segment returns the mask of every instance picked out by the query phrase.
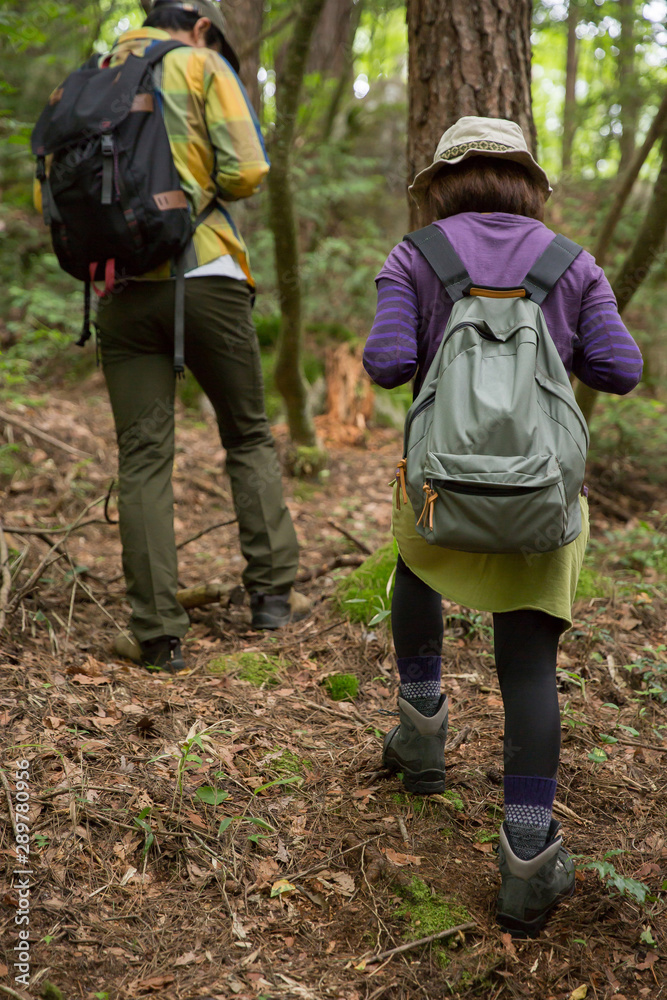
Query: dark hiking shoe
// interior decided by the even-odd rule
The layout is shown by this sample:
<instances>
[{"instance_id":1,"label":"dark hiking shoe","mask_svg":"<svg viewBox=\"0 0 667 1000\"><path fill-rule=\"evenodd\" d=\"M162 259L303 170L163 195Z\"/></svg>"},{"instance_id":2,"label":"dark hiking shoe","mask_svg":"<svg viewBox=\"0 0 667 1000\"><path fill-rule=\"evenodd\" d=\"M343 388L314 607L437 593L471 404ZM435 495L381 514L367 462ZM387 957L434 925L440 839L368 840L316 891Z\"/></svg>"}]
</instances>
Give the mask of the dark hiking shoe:
<instances>
[{"instance_id":1,"label":"dark hiking shoe","mask_svg":"<svg viewBox=\"0 0 667 1000\"><path fill-rule=\"evenodd\" d=\"M311 607L311 602L303 595L295 591L289 593L272 595L261 592L251 594L250 599L252 619L252 628L260 630L272 630L280 628L292 622L296 622L303 619L309 614Z\"/></svg>"},{"instance_id":2,"label":"dark hiking shoe","mask_svg":"<svg viewBox=\"0 0 667 1000\"><path fill-rule=\"evenodd\" d=\"M572 895L575 885L575 864L562 846L562 839L559 835L560 823L552 819L545 848L531 860L522 860L514 854L505 822L501 827L498 860L502 881L497 904L497 922L515 937L535 937L546 923L550 913L561 900Z\"/></svg>"},{"instance_id":3,"label":"dark hiking shoe","mask_svg":"<svg viewBox=\"0 0 667 1000\"><path fill-rule=\"evenodd\" d=\"M403 783L406 790L414 794L424 795L440 793L445 790L445 768L444 749L447 737L448 721L448 703L446 695L441 695L436 715L426 718L404 699L398 698L400 724L385 735L383 751L383 765L390 770L403 773Z\"/></svg>"},{"instance_id":4,"label":"dark hiking shoe","mask_svg":"<svg viewBox=\"0 0 667 1000\"><path fill-rule=\"evenodd\" d=\"M175 637L163 636L140 644L142 653L141 664L151 671L160 671L172 673L178 673L186 669L186 664L184 660L179 639Z\"/></svg>"}]
</instances>

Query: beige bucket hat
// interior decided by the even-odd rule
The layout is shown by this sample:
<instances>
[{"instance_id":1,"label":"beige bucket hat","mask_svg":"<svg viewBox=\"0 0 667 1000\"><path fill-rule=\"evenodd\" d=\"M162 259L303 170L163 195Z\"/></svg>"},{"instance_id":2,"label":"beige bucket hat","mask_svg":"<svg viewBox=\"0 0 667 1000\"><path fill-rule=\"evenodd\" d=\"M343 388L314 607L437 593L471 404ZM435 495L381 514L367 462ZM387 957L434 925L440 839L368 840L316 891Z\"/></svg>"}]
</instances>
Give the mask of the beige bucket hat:
<instances>
[{"instance_id":1,"label":"beige bucket hat","mask_svg":"<svg viewBox=\"0 0 667 1000\"><path fill-rule=\"evenodd\" d=\"M444 132L439 142L431 165L419 172L408 189L414 200L418 202L433 176L450 165L457 164L472 156L480 155L508 159L522 164L544 189L547 199L552 191L547 175L529 152L524 135L518 124L506 119L465 116Z\"/></svg>"}]
</instances>

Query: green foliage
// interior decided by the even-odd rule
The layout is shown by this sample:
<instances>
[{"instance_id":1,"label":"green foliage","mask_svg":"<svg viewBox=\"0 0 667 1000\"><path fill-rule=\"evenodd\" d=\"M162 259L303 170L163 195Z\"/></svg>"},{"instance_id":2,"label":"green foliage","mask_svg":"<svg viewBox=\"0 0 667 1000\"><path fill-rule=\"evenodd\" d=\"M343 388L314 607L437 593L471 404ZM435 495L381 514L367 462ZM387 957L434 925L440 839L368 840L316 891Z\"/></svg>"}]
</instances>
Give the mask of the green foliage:
<instances>
[{"instance_id":1,"label":"green foliage","mask_svg":"<svg viewBox=\"0 0 667 1000\"><path fill-rule=\"evenodd\" d=\"M65 996L61 990L54 984L49 981L44 981L40 994L41 1000L65 1000Z\"/></svg>"},{"instance_id":2,"label":"green foliage","mask_svg":"<svg viewBox=\"0 0 667 1000\"><path fill-rule=\"evenodd\" d=\"M331 698L336 701L349 700L354 700L357 696L359 688L359 680L355 675L345 673L328 676L323 683Z\"/></svg>"},{"instance_id":3,"label":"green foliage","mask_svg":"<svg viewBox=\"0 0 667 1000\"><path fill-rule=\"evenodd\" d=\"M625 852L618 849L604 853L602 860L590 860L579 866L583 869L596 872L600 880L609 892L611 896L618 895L629 898L641 905L645 903L651 892L650 888L646 884L632 878L621 875L609 859ZM582 856L574 856L576 860L580 860Z\"/></svg>"},{"instance_id":4,"label":"green foliage","mask_svg":"<svg viewBox=\"0 0 667 1000\"><path fill-rule=\"evenodd\" d=\"M629 672L631 685L639 698L647 698L656 700L663 704L667 703L667 667L666 646L662 644L654 649L647 647L644 651L645 655L624 667ZM631 730L629 735L638 736L637 730ZM627 730L627 727L619 727Z\"/></svg>"},{"instance_id":5,"label":"green foliage","mask_svg":"<svg viewBox=\"0 0 667 1000\"><path fill-rule=\"evenodd\" d=\"M346 577L340 580L337 586L335 600L338 612L353 621L367 623L377 614L378 605L390 598L396 559L396 546L391 540L366 559L363 564L354 570Z\"/></svg>"},{"instance_id":6,"label":"green foliage","mask_svg":"<svg viewBox=\"0 0 667 1000\"><path fill-rule=\"evenodd\" d=\"M655 482L664 482L667 474L663 455L667 454L667 408L662 401L634 395L628 397L606 396L594 415L591 431L592 444L591 459L607 466L612 474L620 459L641 457L649 478Z\"/></svg>"}]
</instances>

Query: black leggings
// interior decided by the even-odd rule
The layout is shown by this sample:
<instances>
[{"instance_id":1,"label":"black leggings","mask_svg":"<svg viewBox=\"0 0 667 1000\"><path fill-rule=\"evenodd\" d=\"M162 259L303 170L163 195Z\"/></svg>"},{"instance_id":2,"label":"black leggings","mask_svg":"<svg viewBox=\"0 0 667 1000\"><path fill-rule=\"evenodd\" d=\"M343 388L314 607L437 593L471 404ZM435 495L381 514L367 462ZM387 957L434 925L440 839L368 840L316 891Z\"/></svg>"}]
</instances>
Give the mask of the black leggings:
<instances>
[{"instance_id":1,"label":"black leggings","mask_svg":"<svg viewBox=\"0 0 667 1000\"><path fill-rule=\"evenodd\" d=\"M556 681L557 649L563 621L540 611L518 610L493 615L495 660L505 712L504 765L506 774L555 778L558 767L561 733ZM410 571L399 555L392 604L392 632L397 657L439 655L442 649L443 627L441 596Z\"/></svg>"}]
</instances>

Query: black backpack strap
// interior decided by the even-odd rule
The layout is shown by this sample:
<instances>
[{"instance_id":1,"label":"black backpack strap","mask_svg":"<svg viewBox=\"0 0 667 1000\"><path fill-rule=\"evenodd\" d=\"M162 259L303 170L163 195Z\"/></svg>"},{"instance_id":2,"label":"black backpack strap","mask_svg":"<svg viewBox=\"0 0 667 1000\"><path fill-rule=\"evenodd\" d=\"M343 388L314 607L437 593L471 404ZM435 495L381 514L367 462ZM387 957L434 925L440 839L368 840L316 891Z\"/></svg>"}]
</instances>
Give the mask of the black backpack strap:
<instances>
[{"instance_id":1,"label":"black backpack strap","mask_svg":"<svg viewBox=\"0 0 667 1000\"><path fill-rule=\"evenodd\" d=\"M521 284L529 294L531 300L540 306L556 283L582 251L582 247L558 233L533 265L525 279Z\"/></svg>"},{"instance_id":2,"label":"black backpack strap","mask_svg":"<svg viewBox=\"0 0 667 1000\"><path fill-rule=\"evenodd\" d=\"M147 63L152 67L156 65L168 52L180 47L187 47L186 43L180 42L176 40L171 40L151 45L147 52L142 57L145 63Z\"/></svg>"},{"instance_id":3,"label":"black backpack strap","mask_svg":"<svg viewBox=\"0 0 667 1000\"><path fill-rule=\"evenodd\" d=\"M462 298L472 284L470 277L462 261L446 235L436 225L431 225L408 234L404 238L416 247L429 264L445 288L452 301L456 301Z\"/></svg>"}]
</instances>

